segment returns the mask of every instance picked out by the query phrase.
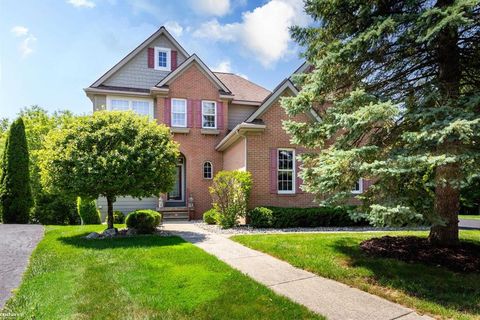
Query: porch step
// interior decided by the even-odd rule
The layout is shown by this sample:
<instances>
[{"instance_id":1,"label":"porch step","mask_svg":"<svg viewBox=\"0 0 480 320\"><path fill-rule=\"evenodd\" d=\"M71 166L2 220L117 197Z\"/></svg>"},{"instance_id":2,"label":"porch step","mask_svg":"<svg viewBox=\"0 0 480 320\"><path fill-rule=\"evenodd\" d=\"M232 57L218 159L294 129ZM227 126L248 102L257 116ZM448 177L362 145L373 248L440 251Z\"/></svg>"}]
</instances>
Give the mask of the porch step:
<instances>
[{"instance_id":1,"label":"porch step","mask_svg":"<svg viewBox=\"0 0 480 320\"><path fill-rule=\"evenodd\" d=\"M183 207L165 207L158 210L162 213L163 219L164 220L188 220L189 218L189 213L187 208Z\"/></svg>"}]
</instances>

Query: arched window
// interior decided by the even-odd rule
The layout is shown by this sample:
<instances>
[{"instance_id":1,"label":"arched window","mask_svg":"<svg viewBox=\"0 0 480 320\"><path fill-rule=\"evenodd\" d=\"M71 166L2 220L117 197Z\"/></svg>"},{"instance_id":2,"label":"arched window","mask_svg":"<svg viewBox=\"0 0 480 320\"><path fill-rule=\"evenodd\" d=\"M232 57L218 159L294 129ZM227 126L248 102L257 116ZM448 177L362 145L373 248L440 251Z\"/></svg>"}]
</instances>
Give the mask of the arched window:
<instances>
[{"instance_id":1,"label":"arched window","mask_svg":"<svg viewBox=\"0 0 480 320\"><path fill-rule=\"evenodd\" d=\"M209 161L205 161L203 165L203 175L204 179L212 179L213 173L213 167L211 162Z\"/></svg>"}]
</instances>

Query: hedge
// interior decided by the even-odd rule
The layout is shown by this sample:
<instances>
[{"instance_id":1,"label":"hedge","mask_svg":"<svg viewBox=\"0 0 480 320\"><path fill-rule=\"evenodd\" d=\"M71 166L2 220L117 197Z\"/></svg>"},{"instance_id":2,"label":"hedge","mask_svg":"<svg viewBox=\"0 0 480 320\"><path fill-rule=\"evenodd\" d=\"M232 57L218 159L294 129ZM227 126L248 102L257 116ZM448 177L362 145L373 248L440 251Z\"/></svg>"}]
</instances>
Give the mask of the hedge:
<instances>
[{"instance_id":1,"label":"hedge","mask_svg":"<svg viewBox=\"0 0 480 320\"><path fill-rule=\"evenodd\" d=\"M324 207L302 208L265 207L265 208L255 208L255 209L249 212L250 224L255 227L289 228L306 227L339 227L362 226L368 225L367 220L353 221L350 217L348 211L351 207ZM263 210L266 208L270 210L271 211Z\"/></svg>"},{"instance_id":2,"label":"hedge","mask_svg":"<svg viewBox=\"0 0 480 320\"><path fill-rule=\"evenodd\" d=\"M81 219L82 225L101 224L101 216L100 212L96 207L96 201L92 199L77 197L77 212Z\"/></svg>"},{"instance_id":3,"label":"hedge","mask_svg":"<svg viewBox=\"0 0 480 320\"><path fill-rule=\"evenodd\" d=\"M126 224L128 228L135 228L139 234L146 234L153 233L158 226L160 225L161 221L161 214L153 210L146 209L142 210L137 210L132 212L127 215L126 220Z\"/></svg>"}]
</instances>

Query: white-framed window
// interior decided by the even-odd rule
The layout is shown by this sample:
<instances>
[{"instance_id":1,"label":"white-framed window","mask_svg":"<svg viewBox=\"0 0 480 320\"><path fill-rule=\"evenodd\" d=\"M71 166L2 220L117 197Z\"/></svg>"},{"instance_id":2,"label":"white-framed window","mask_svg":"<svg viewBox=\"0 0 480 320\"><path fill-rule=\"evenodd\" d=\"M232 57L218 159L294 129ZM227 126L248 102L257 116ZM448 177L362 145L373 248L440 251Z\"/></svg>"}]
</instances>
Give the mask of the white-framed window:
<instances>
[{"instance_id":1,"label":"white-framed window","mask_svg":"<svg viewBox=\"0 0 480 320\"><path fill-rule=\"evenodd\" d=\"M295 194L295 150L291 149L277 149L277 189L279 194Z\"/></svg>"},{"instance_id":2,"label":"white-framed window","mask_svg":"<svg viewBox=\"0 0 480 320\"><path fill-rule=\"evenodd\" d=\"M355 182L355 185L351 192L353 194L359 194L363 193L363 180L361 177L359 180Z\"/></svg>"},{"instance_id":3,"label":"white-framed window","mask_svg":"<svg viewBox=\"0 0 480 320\"><path fill-rule=\"evenodd\" d=\"M211 162L209 161L205 161L203 165L203 178L206 179L212 179L213 177L213 167Z\"/></svg>"},{"instance_id":4,"label":"white-framed window","mask_svg":"<svg viewBox=\"0 0 480 320\"><path fill-rule=\"evenodd\" d=\"M107 96L107 110L114 111L126 111L131 110L140 115L147 116L153 118L154 114L153 113L153 100L149 99L133 97L111 96Z\"/></svg>"},{"instance_id":5,"label":"white-framed window","mask_svg":"<svg viewBox=\"0 0 480 320\"><path fill-rule=\"evenodd\" d=\"M175 98L171 100L171 126L174 127L187 127L187 100L185 99L175 99Z\"/></svg>"},{"instance_id":6,"label":"white-framed window","mask_svg":"<svg viewBox=\"0 0 480 320\"><path fill-rule=\"evenodd\" d=\"M168 48L155 47L154 54L154 68L157 70L167 71L171 71L171 50L172 49Z\"/></svg>"},{"instance_id":7,"label":"white-framed window","mask_svg":"<svg viewBox=\"0 0 480 320\"><path fill-rule=\"evenodd\" d=\"M217 110L215 101L202 101L202 128L212 129L216 129L216 119L217 117L216 112Z\"/></svg>"}]
</instances>

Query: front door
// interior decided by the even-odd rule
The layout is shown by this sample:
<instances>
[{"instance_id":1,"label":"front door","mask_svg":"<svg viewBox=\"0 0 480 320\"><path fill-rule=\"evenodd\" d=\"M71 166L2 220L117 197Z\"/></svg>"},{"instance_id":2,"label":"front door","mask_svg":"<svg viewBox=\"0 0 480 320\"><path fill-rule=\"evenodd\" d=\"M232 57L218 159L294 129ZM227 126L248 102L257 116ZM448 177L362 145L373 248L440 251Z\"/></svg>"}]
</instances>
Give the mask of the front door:
<instances>
[{"instance_id":1,"label":"front door","mask_svg":"<svg viewBox=\"0 0 480 320\"><path fill-rule=\"evenodd\" d=\"M176 168L175 180L174 185L171 191L167 195L167 206L180 206L185 205L185 160L182 156L178 160Z\"/></svg>"}]
</instances>

